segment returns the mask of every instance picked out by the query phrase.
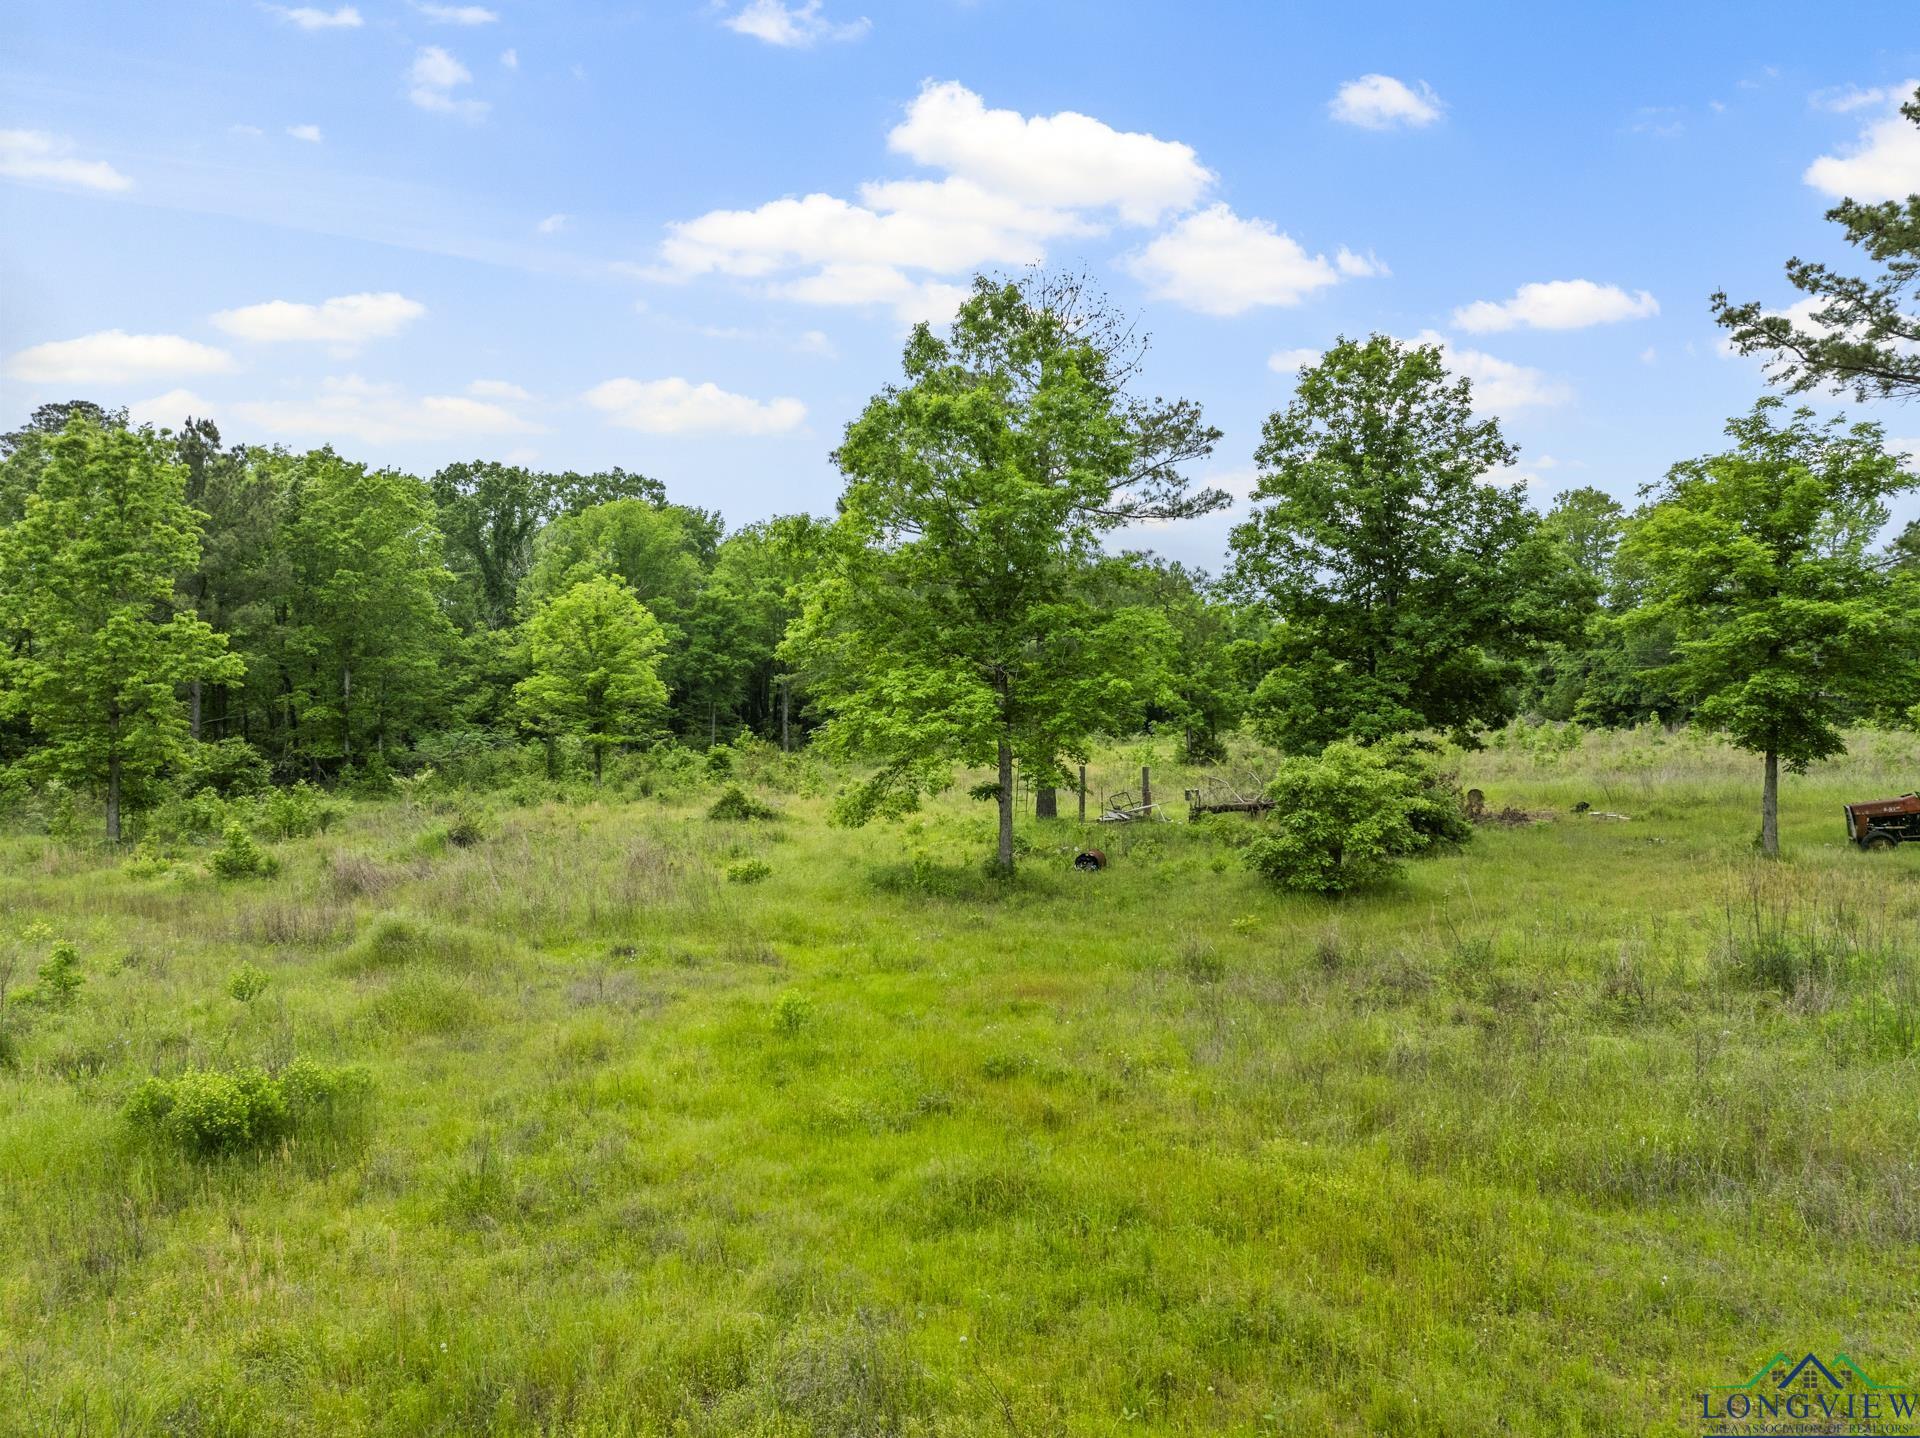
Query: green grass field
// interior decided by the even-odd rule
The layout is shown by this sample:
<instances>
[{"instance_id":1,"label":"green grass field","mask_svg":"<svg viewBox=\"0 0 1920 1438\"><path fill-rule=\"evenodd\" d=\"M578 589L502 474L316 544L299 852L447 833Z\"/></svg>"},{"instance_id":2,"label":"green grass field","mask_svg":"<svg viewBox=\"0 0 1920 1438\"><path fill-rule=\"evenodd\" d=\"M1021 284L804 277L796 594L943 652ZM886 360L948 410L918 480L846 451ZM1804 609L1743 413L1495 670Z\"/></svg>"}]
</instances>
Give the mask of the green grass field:
<instances>
[{"instance_id":1,"label":"green grass field","mask_svg":"<svg viewBox=\"0 0 1920 1438\"><path fill-rule=\"evenodd\" d=\"M1846 1352L1879 1381L1920 1381L1920 847L1869 857L1843 843L1838 805L1920 787L1920 747L1909 737L1858 735L1853 756L1784 784L1782 863L1754 860L1759 763L1699 739L1593 735L1575 752L1515 742L1462 760L1490 803L1553 814L1409 866L1398 886L1334 903L1275 895L1239 867L1222 823L1102 829L1112 867L1092 876L1067 867L1078 825L1022 823L1032 847L1013 886L986 879L990 813L956 794L914 824L832 831L815 767L764 759L748 788L786 812L774 823L707 820L715 788L494 808L479 844L446 844L447 801L355 803L321 836L274 845L278 877L220 882L194 850L163 875L24 832L0 840L0 920L16 954L0 1088L0 1431L37 1435L1677 1434L1702 1431L1696 1393L1745 1379L1774 1351ZM147 1075L286 1064L297 1056L370 1070L372 1105L360 1121L253 1151L201 1158L138 1135L121 1110ZM69 1009L17 1001L54 938L77 945L84 981ZM1122 788L1142 753L1123 747L1096 766L1096 788ZM1176 800L1185 776L1161 755L1154 787ZM771 876L731 883L726 870L757 856ZM232 977L251 962L267 981L250 999ZM1628 820L1574 817L1580 799Z\"/></svg>"}]
</instances>

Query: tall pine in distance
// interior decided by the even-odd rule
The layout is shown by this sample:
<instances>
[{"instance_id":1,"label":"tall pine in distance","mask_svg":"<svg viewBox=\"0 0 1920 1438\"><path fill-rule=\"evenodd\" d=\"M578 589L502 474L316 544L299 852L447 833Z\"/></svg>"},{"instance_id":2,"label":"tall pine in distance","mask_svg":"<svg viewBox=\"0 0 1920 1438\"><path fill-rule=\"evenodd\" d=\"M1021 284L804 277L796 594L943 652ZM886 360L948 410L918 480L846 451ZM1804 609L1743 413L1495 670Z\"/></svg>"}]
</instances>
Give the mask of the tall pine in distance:
<instances>
[{"instance_id":1,"label":"tall pine in distance","mask_svg":"<svg viewBox=\"0 0 1920 1438\"><path fill-rule=\"evenodd\" d=\"M104 795L106 836L114 844L121 838L123 807L147 798L152 784L178 756L190 729L182 689L198 681L233 682L244 668L220 635L177 599L177 586L200 560L201 517L185 500L186 477L166 441L147 429L131 430L78 416L46 441L45 461L19 519L0 536L0 598L12 644L0 704L25 716L37 741L25 760L29 771Z\"/></svg>"}]
</instances>

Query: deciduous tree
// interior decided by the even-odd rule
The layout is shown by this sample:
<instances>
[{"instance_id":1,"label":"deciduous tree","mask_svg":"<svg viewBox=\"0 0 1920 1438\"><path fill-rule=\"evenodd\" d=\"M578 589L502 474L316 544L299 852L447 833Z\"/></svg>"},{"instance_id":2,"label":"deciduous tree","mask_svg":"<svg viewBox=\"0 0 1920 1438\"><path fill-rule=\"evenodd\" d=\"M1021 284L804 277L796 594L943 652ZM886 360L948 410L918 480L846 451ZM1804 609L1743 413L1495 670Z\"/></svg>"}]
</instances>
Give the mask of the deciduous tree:
<instances>
[{"instance_id":1,"label":"deciduous tree","mask_svg":"<svg viewBox=\"0 0 1920 1438\"><path fill-rule=\"evenodd\" d=\"M1783 401L1770 397L1727 425L1734 449L1677 465L1653 494L1655 503L1630 527L1621 555L1641 573L1642 601L1622 621L1631 629L1662 628L1672 636L1673 653L1663 677L1694 706L1697 724L1724 732L1737 745L1764 757L1761 846L1768 855L1778 853L1778 782L1781 765L1800 773L1811 762L1845 752L1843 726L1896 718L1920 688L1920 580L1897 572L1872 545L1888 521L1887 498L1919 481L1886 452L1878 425L1817 424L1810 409L1783 414Z\"/></svg>"},{"instance_id":2,"label":"deciduous tree","mask_svg":"<svg viewBox=\"0 0 1920 1438\"><path fill-rule=\"evenodd\" d=\"M997 774L999 869L1013 870L1013 772L1017 761L1042 784L1059 779L1064 759L1083 756L1093 732L1126 726L1166 687L1164 660L1173 638L1164 617L1142 608L1107 610L1093 602L1089 577L1103 535L1135 520L1199 514L1226 502L1218 491L1191 492L1181 466L1208 453L1217 437L1191 402L1141 398L1131 392L1142 351L1128 324L1075 280L1034 277L1022 285L978 279L944 339L920 324L904 346L904 383L884 389L848 427L835 457L847 478L831 554L785 652L807 670L829 749L869 757L880 765L873 778L841 794L835 816L849 824L910 810L926 792L950 784L954 764L993 764Z\"/></svg>"},{"instance_id":3,"label":"deciduous tree","mask_svg":"<svg viewBox=\"0 0 1920 1438\"><path fill-rule=\"evenodd\" d=\"M657 672L665 637L662 627L624 582L600 574L583 580L539 607L526 626L531 674L516 687L516 697L531 726L548 737L566 734L580 737L592 748L595 784L601 783L605 752L611 746L637 741L656 728L667 701L667 691Z\"/></svg>"},{"instance_id":4,"label":"deciduous tree","mask_svg":"<svg viewBox=\"0 0 1920 1438\"><path fill-rule=\"evenodd\" d=\"M26 762L40 773L104 793L108 840L120 839L123 798L142 798L148 786L178 755L189 726L178 688L199 679L236 679L243 666L204 620L176 604L176 586L198 560L201 516L185 502L185 471L171 460L170 445L148 429L132 430L77 416L45 441L45 460L19 520L0 536L0 601L19 646L4 660L7 682L0 703L24 713L38 742Z\"/></svg>"},{"instance_id":5,"label":"deciduous tree","mask_svg":"<svg viewBox=\"0 0 1920 1438\"><path fill-rule=\"evenodd\" d=\"M1232 533L1234 583L1276 623L1252 706L1257 727L1288 753L1313 752L1335 738L1373 739L1434 728L1463 737L1512 717L1520 656L1577 622L1572 568L1515 490L1496 481L1515 456L1494 419L1475 416L1469 381L1447 375L1440 349L1376 335L1365 341L1342 340L1296 379L1296 399L1264 424L1253 516Z\"/></svg>"}]
</instances>

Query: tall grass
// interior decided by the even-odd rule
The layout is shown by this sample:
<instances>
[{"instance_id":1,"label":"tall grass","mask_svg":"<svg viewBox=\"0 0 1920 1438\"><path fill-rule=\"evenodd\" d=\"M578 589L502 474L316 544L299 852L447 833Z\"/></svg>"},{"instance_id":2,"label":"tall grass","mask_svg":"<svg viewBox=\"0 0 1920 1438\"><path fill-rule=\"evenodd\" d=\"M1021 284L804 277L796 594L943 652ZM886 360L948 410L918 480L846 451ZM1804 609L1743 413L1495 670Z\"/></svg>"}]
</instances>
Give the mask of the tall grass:
<instances>
[{"instance_id":1,"label":"tall grass","mask_svg":"<svg viewBox=\"0 0 1920 1438\"><path fill-rule=\"evenodd\" d=\"M1492 806L1534 815L1337 904L1271 893L1241 869L1223 826L1023 824L1020 880L989 878L991 815L956 794L906 825L850 833L826 828L821 777L748 788L787 815L778 825L708 820L719 786L495 801L472 844L448 842L448 817L472 798L350 805L324 833L273 843L274 879L220 884L190 849L157 874L23 832L0 837L0 966L16 951L0 1035L0 1433L542 1435L1685 1432L1691 1396L1783 1348L1838 1348L1899 1377L1920 1345L1905 1256L1920 1239L1920 851L1868 857L1841 841L1838 804L1920 786L1911 738L1859 735L1851 757L1785 782L1784 861L1755 857L1758 775L1752 759L1693 736L1516 730L1457 762ZM148 1077L285 1071L296 1062L367 1070L367 1107L348 1132L276 1132L272 1143L203 1153L142 1141L124 1106ZM1093 785L1136 788L1143 754L1163 799L1207 778L1148 742L1102 752ZM81 981L67 1007L19 999L54 941L74 944ZM1069 866L1089 840L1113 861L1096 875ZM1270 760L1241 745L1225 768L1257 775ZM763 882L726 883L728 867L757 861Z\"/></svg>"}]
</instances>

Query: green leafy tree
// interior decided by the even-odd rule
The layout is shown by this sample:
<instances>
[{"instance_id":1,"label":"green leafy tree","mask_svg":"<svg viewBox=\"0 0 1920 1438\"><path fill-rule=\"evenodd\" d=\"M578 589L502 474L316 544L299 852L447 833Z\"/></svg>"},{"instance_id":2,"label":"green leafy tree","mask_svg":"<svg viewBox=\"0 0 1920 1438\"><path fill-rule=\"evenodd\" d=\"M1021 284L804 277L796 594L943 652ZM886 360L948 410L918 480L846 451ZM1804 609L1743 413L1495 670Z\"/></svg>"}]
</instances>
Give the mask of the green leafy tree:
<instances>
[{"instance_id":1,"label":"green leafy tree","mask_svg":"<svg viewBox=\"0 0 1920 1438\"><path fill-rule=\"evenodd\" d=\"M558 596L541 604L526 626L531 674L516 687L516 695L531 725L546 736L577 735L591 746L596 784L602 779L605 750L612 746L633 742L653 731L667 702L667 690L657 671L665 636L662 627L626 584L603 575L582 580Z\"/></svg>"},{"instance_id":2,"label":"green leafy tree","mask_svg":"<svg viewBox=\"0 0 1920 1438\"><path fill-rule=\"evenodd\" d=\"M178 688L197 679L237 679L243 665L205 621L176 605L176 586L198 558L201 517L185 503L183 470L171 462L168 443L150 431L107 427L80 417L47 441L46 460L20 519L0 537L0 603L6 607L6 626L20 641L5 663L7 683L0 703L25 714L37 742L26 761L37 772L105 793L107 838L120 841L123 798L143 799L151 783L180 753L188 727Z\"/></svg>"},{"instance_id":3,"label":"green leafy tree","mask_svg":"<svg viewBox=\"0 0 1920 1438\"><path fill-rule=\"evenodd\" d=\"M1256 728L1286 752L1313 752L1337 737L1375 738L1435 728L1463 737L1512 717L1520 660L1544 639L1564 635L1577 616L1578 576L1514 489L1487 481L1516 457L1494 419L1474 416L1469 381L1448 376L1440 349L1376 335L1364 342L1343 339L1298 377L1293 404L1268 418L1256 457L1260 470L1253 516L1233 532L1233 582L1277 624L1264 649L1268 671L1253 696Z\"/></svg>"},{"instance_id":4,"label":"green leafy tree","mask_svg":"<svg viewBox=\"0 0 1920 1438\"><path fill-rule=\"evenodd\" d=\"M293 460L283 531L289 569L284 632L277 638L285 671L285 716L295 750L308 759L351 758L417 729L433 714L446 689L446 664L455 634L440 602L450 578L442 563L442 545L428 491L417 479L394 471L372 470L323 449Z\"/></svg>"},{"instance_id":5,"label":"green leafy tree","mask_svg":"<svg viewBox=\"0 0 1920 1438\"><path fill-rule=\"evenodd\" d=\"M954 764L997 766L998 868L1013 870L1013 772L1017 761L1041 784L1059 781L1065 758L1084 757L1091 734L1135 722L1146 704L1164 693L1173 633L1162 615L1135 606L1110 611L1094 602L1090 579L1102 536L1134 520L1199 514L1226 502L1218 490L1190 493L1181 466L1210 452L1216 436L1189 401L1144 400L1129 392L1142 352L1128 325L1073 278L1032 277L1024 285L977 279L945 339L919 325L904 346L904 383L884 389L848 427L835 458L847 477L830 556L784 653L808 674L815 703L830 716L819 739L832 751L872 758L879 771L836 801L835 818L852 825L914 808L925 793L950 784Z\"/></svg>"},{"instance_id":6,"label":"green leafy tree","mask_svg":"<svg viewBox=\"0 0 1920 1438\"><path fill-rule=\"evenodd\" d=\"M1158 729L1177 728L1182 735L1184 755L1191 761L1210 762L1224 756L1224 738L1242 719L1247 695L1236 647L1247 628L1244 615L1205 573L1152 555L1127 553L1100 565L1100 585L1108 605L1133 605L1152 609L1164 617L1176 635L1175 649L1167 661L1169 681L1166 692L1149 710L1147 718Z\"/></svg>"},{"instance_id":7,"label":"green leafy tree","mask_svg":"<svg viewBox=\"0 0 1920 1438\"><path fill-rule=\"evenodd\" d=\"M736 687L735 666L724 645L724 631L710 620L707 589L722 530L720 516L707 511L627 497L592 506L559 518L540 534L523 591L523 603L530 606L563 593L582 580L602 574L623 581L663 626L668 644L661 675L671 694L670 722L681 734L710 733Z\"/></svg>"},{"instance_id":8,"label":"green leafy tree","mask_svg":"<svg viewBox=\"0 0 1920 1438\"><path fill-rule=\"evenodd\" d=\"M1631 629L1662 628L1672 635L1673 655L1663 677L1695 707L1695 723L1726 733L1737 746L1764 756L1761 848L1777 855L1779 767L1802 773L1810 762L1846 752L1841 727L1895 717L1920 689L1920 581L1897 572L1871 546L1888 519L1888 497L1917 483L1885 449L1878 425L1816 425L1811 410L1799 409L1781 419L1782 401L1769 397L1727 426L1733 450L1676 465L1623 541L1622 557L1642 572L1641 603L1621 621Z\"/></svg>"},{"instance_id":9,"label":"green leafy tree","mask_svg":"<svg viewBox=\"0 0 1920 1438\"><path fill-rule=\"evenodd\" d=\"M1786 264L1787 281L1807 298L1800 307L1805 315L1765 310L1757 301L1733 305L1723 291L1711 299L1717 320L1730 331L1729 340L1740 353L1767 357L1772 378L1796 392L1825 387L1864 400L1875 397L1909 398L1920 394L1920 315L1913 306L1920 287L1920 194L1868 204L1845 198L1825 216L1842 227L1844 238L1880 267L1870 279L1841 275L1826 264L1793 258ZM1920 127L1920 91L1900 109L1907 120Z\"/></svg>"},{"instance_id":10,"label":"green leafy tree","mask_svg":"<svg viewBox=\"0 0 1920 1438\"><path fill-rule=\"evenodd\" d=\"M502 463L479 460L448 465L434 475L429 485L461 598L458 608L469 627L504 628L512 623L519 589L532 565L534 539L542 527L559 511L561 500L552 477Z\"/></svg>"}]
</instances>

